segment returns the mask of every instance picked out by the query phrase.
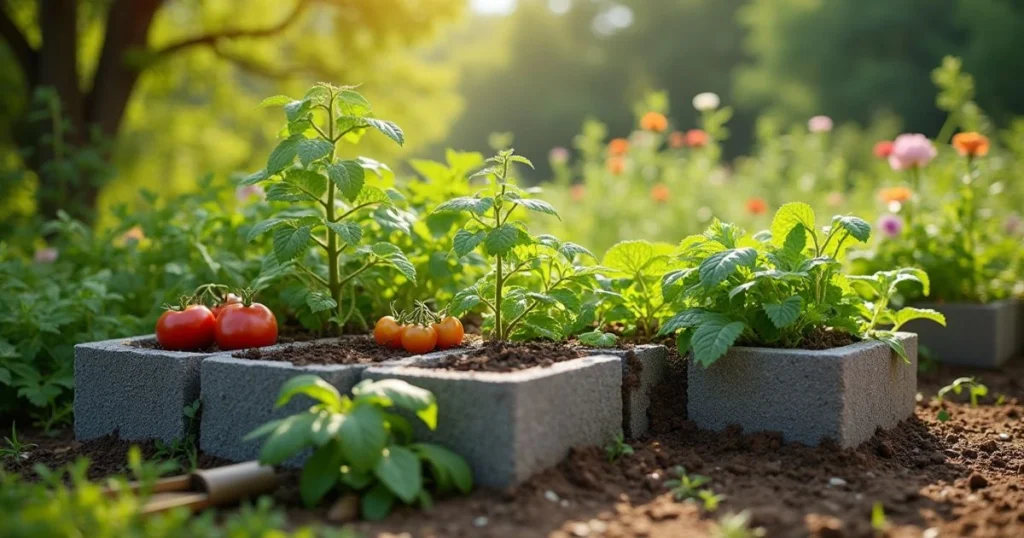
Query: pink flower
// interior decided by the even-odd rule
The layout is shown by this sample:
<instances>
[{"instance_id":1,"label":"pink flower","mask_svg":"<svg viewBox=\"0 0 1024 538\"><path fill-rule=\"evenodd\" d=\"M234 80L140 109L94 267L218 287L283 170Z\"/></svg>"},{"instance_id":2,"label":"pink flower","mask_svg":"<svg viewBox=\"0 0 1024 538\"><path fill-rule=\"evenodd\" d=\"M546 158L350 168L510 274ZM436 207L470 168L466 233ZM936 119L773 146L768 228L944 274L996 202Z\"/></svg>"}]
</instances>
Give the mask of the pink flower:
<instances>
[{"instance_id":1,"label":"pink flower","mask_svg":"<svg viewBox=\"0 0 1024 538\"><path fill-rule=\"evenodd\" d=\"M1016 214L1010 214L1007 218L1004 224L1004 228L1007 234L1012 235L1016 235L1021 229L1022 220L1020 215Z\"/></svg>"},{"instance_id":2,"label":"pink flower","mask_svg":"<svg viewBox=\"0 0 1024 538\"><path fill-rule=\"evenodd\" d=\"M241 202L246 202L255 197L261 201L265 200L266 195L262 186L258 185L245 185L247 186L242 186L236 189L236 199Z\"/></svg>"},{"instance_id":3,"label":"pink flower","mask_svg":"<svg viewBox=\"0 0 1024 538\"><path fill-rule=\"evenodd\" d=\"M37 249L34 254L33 259L35 263L44 264L50 264L56 261L59 256L59 252L56 248L50 247Z\"/></svg>"},{"instance_id":4,"label":"pink flower","mask_svg":"<svg viewBox=\"0 0 1024 538\"><path fill-rule=\"evenodd\" d=\"M937 154L937 150L929 139L924 134L901 134L895 139L889 159L889 163L893 170L903 170L922 167L928 164Z\"/></svg>"},{"instance_id":5,"label":"pink flower","mask_svg":"<svg viewBox=\"0 0 1024 538\"><path fill-rule=\"evenodd\" d=\"M564 147L558 146L552 148L549 152L549 159L552 163L557 164L563 164L568 161L570 156L569 151Z\"/></svg>"},{"instance_id":6,"label":"pink flower","mask_svg":"<svg viewBox=\"0 0 1024 538\"><path fill-rule=\"evenodd\" d=\"M902 232L904 228L904 222L902 218L894 214L886 214L879 218L877 226L886 237L893 238L899 236Z\"/></svg>"},{"instance_id":7,"label":"pink flower","mask_svg":"<svg viewBox=\"0 0 1024 538\"><path fill-rule=\"evenodd\" d=\"M830 117L823 115L819 115L811 118L808 122L808 129L813 133L823 133L830 132L834 127L833 121Z\"/></svg>"}]
</instances>

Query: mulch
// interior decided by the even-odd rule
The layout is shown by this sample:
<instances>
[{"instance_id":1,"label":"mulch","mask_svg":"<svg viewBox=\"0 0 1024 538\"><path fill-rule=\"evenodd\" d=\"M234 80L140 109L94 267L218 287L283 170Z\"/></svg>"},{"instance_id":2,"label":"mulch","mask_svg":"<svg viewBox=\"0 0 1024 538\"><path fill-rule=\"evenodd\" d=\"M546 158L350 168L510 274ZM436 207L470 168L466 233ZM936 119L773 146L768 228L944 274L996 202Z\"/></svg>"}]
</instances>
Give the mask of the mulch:
<instances>
[{"instance_id":1,"label":"mulch","mask_svg":"<svg viewBox=\"0 0 1024 538\"><path fill-rule=\"evenodd\" d=\"M543 536L562 538L587 536L672 538L712 536L719 516L748 510L753 525L763 527L769 537L952 536L991 537L1024 537L1024 357L995 372L941 366L920 376L921 397L913 416L890 431L882 431L856 449L843 449L829 443L815 448L785 442L774 433L744 433L735 428L719 433L698 430L687 418L680 399L686 388L678 378L654 390L657 412L651 414L652 434L632 444L636 453L609 463L602 447L577 447L563 463L538 475L517 488L503 491L480 489L469 496L439 500L431 511L402 507L382 522L358 522L353 527L368 536L388 536L502 538ZM59 465L83 454L98 464L89 475L98 478L122 468L128 443L106 439L83 443L54 441L32 452L29 460L7 469L29 474L32 463ZM670 469L682 464L689 473L710 476L709 487L724 500L712 514L692 502L675 502L664 485ZM978 375L991 391L979 407L971 407L965 398L939 403L932 399L938 388L963 375ZM300 509L294 479L274 496L288 507L288 518L297 525L324 520L329 504L315 510ZM887 530L876 532L871 523L872 508L878 502L884 509ZM951 415L945 423L937 417L943 408ZM153 446L143 443L143 454L153 454ZM205 458L201 465L216 464Z\"/></svg>"}]
</instances>

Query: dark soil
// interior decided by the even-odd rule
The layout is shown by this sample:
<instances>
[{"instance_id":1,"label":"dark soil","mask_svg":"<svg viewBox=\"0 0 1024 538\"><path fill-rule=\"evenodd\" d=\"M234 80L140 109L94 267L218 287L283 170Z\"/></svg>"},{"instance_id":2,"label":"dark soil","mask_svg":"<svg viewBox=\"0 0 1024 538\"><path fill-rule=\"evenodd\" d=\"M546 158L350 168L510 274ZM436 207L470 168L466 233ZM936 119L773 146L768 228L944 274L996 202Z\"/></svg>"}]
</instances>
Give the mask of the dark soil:
<instances>
[{"instance_id":1,"label":"dark soil","mask_svg":"<svg viewBox=\"0 0 1024 538\"><path fill-rule=\"evenodd\" d=\"M330 341L298 345L290 345L270 351L256 348L234 353L234 357L247 359L289 362L297 366L312 365L336 365L373 363L412 356L409 353L380 346L370 336L352 336Z\"/></svg>"},{"instance_id":2,"label":"dark soil","mask_svg":"<svg viewBox=\"0 0 1024 538\"><path fill-rule=\"evenodd\" d=\"M546 342L512 343L508 342L486 342L480 348L461 355L448 356L435 363L425 367L464 371L495 372L509 372L536 367L548 367L556 363L581 357L582 353L575 347L566 344Z\"/></svg>"},{"instance_id":3,"label":"dark soil","mask_svg":"<svg viewBox=\"0 0 1024 538\"><path fill-rule=\"evenodd\" d=\"M743 434L738 428L719 433L701 431L685 418L683 368L674 369L676 377L653 392L657 411L651 415L652 434L632 443L636 453L610 464L602 447L579 447L558 466L536 476L518 488L502 491L482 489L467 497L440 499L430 512L402 506L382 522L359 522L353 526L365 536L432 538L501 538L542 537L565 538L589 536L670 538L713 536L720 516L748 510L755 525L765 528L768 537L1022 537L1024 532L1024 357L995 372L943 367L920 376L919 385L922 396L913 416L890 431L881 431L857 449L843 449L831 444L815 447L783 443L779 435L770 433ZM680 464L690 473L710 476L709 488L725 498L714 514L691 502L675 502L664 486L668 471ZM55 448L38 449L15 470L26 472L34 462L58 463L69 460L67 453L89 455L111 470L121 466L126 448L118 442L88 442L63 449L65 456L54 457ZM937 389L962 375L978 375L991 391L976 408L962 397L940 404L932 399ZM330 503L312 511L301 508L294 476L274 497L287 506L289 519L297 525L324 520ZM876 502L884 507L888 529L877 534L871 525L871 511ZM944 423L936 418L943 407L952 417Z\"/></svg>"},{"instance_id":4,"label":"dark soil","mask_svg":"<svg viewBox=\"0 0 1024 538\"><path fill-rule=\"evenodd\" d=\"M799 349L810 350L824 350L842 347L854 344L859 341L855 336L849 333L824 329L820 329L808 334L800 344ZM741 342L736 345L769 348L778 348L787 347L780 344L762 343L751 343Z\"/></svg>"},{"instance_id":5,"label":"dark soil","mask_svg":"<svg viewBox=\"0 0 1024 538\"><path fill-rule=\"evenodd\" d=\"M126 341L126 346L143 349L165 350L155 338L143 339ZM216 353L222 351L215 343L204 348L193 350L188 350L188 352L197 353Z\"/></svg>"}]
</instances>

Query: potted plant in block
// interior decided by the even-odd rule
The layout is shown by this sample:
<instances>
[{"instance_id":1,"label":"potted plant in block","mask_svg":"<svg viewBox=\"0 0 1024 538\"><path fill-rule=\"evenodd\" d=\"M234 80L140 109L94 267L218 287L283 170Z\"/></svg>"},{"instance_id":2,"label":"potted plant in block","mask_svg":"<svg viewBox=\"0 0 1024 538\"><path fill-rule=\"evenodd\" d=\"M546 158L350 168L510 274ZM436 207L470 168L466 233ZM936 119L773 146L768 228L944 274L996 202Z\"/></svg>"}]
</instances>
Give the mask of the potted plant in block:
<instances>
[{"instance_id":1,"label":"potted plant in block","mask_svg":"<svg viewBox=\"0 0 1024 538\"><path fill-rule=\"evenodd\" d=\"M855 216L837 216L819 230L812 208L802 202L782 205L773 219L771 230L749 236L733 225L715 221L703 235L690 236L681 242L679 260L685 267L666 273L661 284L665 299L673 304L676 314L663 325L661 334L675 334L680 353L692 357L688 373L688 416L703 428L721 429L734 424L751 431L780 430L786 439L813 445L828 437L844 446L854 446L871 436L877 427L889 428L912 413L916 388L916 336L898 331L908 321L923 318L943 323L942 314L918 308L890 309L891 299L903 283L913 283L928 291L929 279L922 270L906 268L883 271L870 276L848 276L839 262L848 246L868 240L871 226ZM881 329L887 323L893 330Z\"/></svg>"}]
</instances>

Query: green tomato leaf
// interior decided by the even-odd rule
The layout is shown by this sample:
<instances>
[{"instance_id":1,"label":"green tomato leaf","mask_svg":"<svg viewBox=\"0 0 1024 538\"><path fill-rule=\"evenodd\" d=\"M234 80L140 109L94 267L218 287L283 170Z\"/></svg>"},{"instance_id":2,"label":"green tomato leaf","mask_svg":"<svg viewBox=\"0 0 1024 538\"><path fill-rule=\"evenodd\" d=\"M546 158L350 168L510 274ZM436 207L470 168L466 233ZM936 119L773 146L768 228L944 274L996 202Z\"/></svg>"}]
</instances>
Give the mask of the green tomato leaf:
<instances>
[{"instance_id":1,"label":"green tomato leaf","mask_svg":"<svg viewBox=\"0 0 1024 538\"><path fill-rule=\"evenodd\" d=\"M263 169L248 175L244 177L238 181L238 185L243 186L253 185L267 180L270 176L265 169Z\"/></svg>"},{"instance_id":2,"label":"green tomato leaf","mask_svg":"<svg viewBox=\"0 0 1024 538\"><path fill-rule=\"evenodd\" d=\"M671 334L682 329L698 327L709 313L701 309L688 309L678 313L664 323L659 331L659 336L663 336Z\"/></svg>"},{"instance_id":3,"label":"green tomato leaf","mask_svg":"<svg viewBox=\"0 0 1024 538\"><path fill-rule=\"evenodd\" d=\"M329 156L334 149L334 145L327 141L320 138L307 138L303 136L299 136L296 145L296 152L302 165L307 166L314 162Z\"/></svg>"},{"instance_id":4,"label":"green tomato leaf","mask_svg":"<svg viewBox=\"0 0 1024 538\"><path fill-rule=\"evenodd\" d=\"M383 134L401 146L404 145L404 134L401 128L394 122L367 117L362 119L370 126Z\"/></svg>"},{"instance_id":5,"label":"green tomato leaf","mask_svg":"<svg viewBox=\"0 0 1024 538\"><path fill-rule=\"evenodd\" d=\"M602 266L608 268L621 275L628 276L644 275L649 276L661 276L670 261L670 256L675 250L675 246L664 243L655 243L639 240L632 240L618 243L612 246L605 254L601 262Z\"/></svg>"},{"instance_id":6,"label":"green tomato leaf","mask_svg":"<svg viewBox=\"0 0 1024 538\"><path fill-rule=\"evenodd\" d=\"M531 199L517 198L514 202L527 209L536 212L552 215L561 220L556 210L547 202L537 199Z\"/></svg>"},{"instance_id":7,"label":"green tomato leaf","mask_svg":"<svg viewBox=\"0 0 1024 538\"><path fill-rule=\"evenodd\" d=\"M284 173L283 177L284 181L309 193L313 198L318 199L326 193L327 185L327 178L319 173L310 170L300 169L290 169Z\"/></svg>"},{"instance_id":8,"label":"green tomato leaf","mask_svg":"<svg viewBox=\"0 0 1024 538\"><path fill-rule=\"evenodd\" d=\"M774 216L771 226L771 232L774 243L778 246L782 246L792 230L801 225L807 233L816 234L814 210L807 204L800 202L792 202L781 206Z\"/></svg>"},{"instance_id":9,"label":"green tomato leaf","mask_svg":"<svg viewBox=\"0 0 1024 538\"><path fill-rule=\"evenodd\" d=\"M871 231L871 226L867 222L860 218L853 216L837 216L833 218L831 226L834 228L838 227L844 230L858 241L862 243L867 242L870 237Z\"/></svg>"},{"instance_id":10,"label":"green tomato leaf","mask_svg":"<svg viewBox=\"0 0 1024 538\"><path fill-rule=\"evenodd\" d=\"M285 95L274 95L276 96L269 97L260 102L257 108L266 108L270 107L283 106L294 101L293 99Z\"/></svg>"},{"instance_id":11,"label":"green tomato leaf","mask_svg":"<svg viewBox=\"0 0 1024 538\"><path fill-rule=\"evenodd\" d=\"M482 302L482 300L475 288L467 288L459 292L454 296L449 304L449 313L454 316L461 316Z\"/></svg>"},{"instance_id":12,"label":"green tomato leaf","mask_svg":"<svg viewBox=\"0 0 1024 538\"><path fill-rule=\"evenodd\" d=\"M871 338L886 343L905 363L910 364L910 362L902 342L895 334L887 331L874 331L868 336Z\"/></svg>"},{"instance_id":13,"label":"green tomato leaf","mask_svg":"<svg viewBox=\"0 0 1024 538\"><path fill-rule=\"evenodd\" d=\"M301 254L307 247L311 240L312 236L311 227L307 226L296 227L298 228L286 227L280 227L274 230L273 237L273 246L274 254L278 261L282 263L292 260Z\"/></svg>"},{"instance_id":14,"label":"green tomato leaf","mask_svg":"<svg viewBox=\"0 0 1024 538\"><path fill-rule=\"evenodd\" d=\"M765 312L777 328L783 328L788 326L795 322L800 315L803 302L801 296L792 296L779 303L769 303L762 306Z\"/></svg>"},{"instance_id":15,"label":"green tomato leaf","mask_svg":"<svg viewBox=\"0 0 1024 538\"><path fill-rule=\"evenodd\" d=\"M362 229L357 223L343 221L341 222L335 222L327 223L327 227L335 233L346 243L350 245L358 245L362 237Z\"/></svg>"},{"instance_id":16,"label":"green tomato leaf","mask_svg":"<svg viewBox=\"0 0 1024 538\"><path fill-rule=\"evenodd\" d=\"M471 252L484 240L486 233L483 229L473 232L463 229L459 229L456 233L453 239L453 251L457 257L461 258Z\"/></svg>"},{"instance_id":17,"label":"green tomato leaf","mask_svg":"<svg viewBox=\"0 0 1024 538\"><path fill-rule=\"evenodd\" d=\"M251 242L261 235L267 232L275 229L282 225L286 221L283 219L273 218L258 223L252 226L249 230L246 237L247 241Z\"/></svg>"},{"instance_id":18,"label":"green tomato leaf","mask_svg":"<svg viewBox=\"0 0 1024 538\"><path fill-rule=\"evenodd\" d=\"M492 256L508 254L514 246L528 242L528 236L521 228L509 223L505 223L489 231L488 231L484 240L484 246L488 255Z\"/></svg>"},{"instance_id":19,"label":"green tomato leaf","mask_svg":"<svg viewBox=\"0 0 1024 538\"><path fill-rule=\"evenodd\" d=\"M617 344L618 340L617 336L611 333L605 333L595 329L594 331L583 333L577 336L578 340L583 344L591 347L602 348L608 348L613 347Z\"/></svg>"},{"instance_id":20,"label":"green tomato leaf","mask_svg":"<svg viewBox=\"0 0 1024 538\"><path fill-rule=\"evenodd\" d=\"M365 170L357 161L351 160L342 160L331 163L327 167L327 172L330 179L348 200L353 201L358 197L364 185L365 175Z\"/></svg>"},{"instance_id":21,"label":"green tomato leaf","mask_svg":"<svg viewBox=\"0 0 1024 538\"><path fill-rule=\"evenodd\" d=\"M329 294L321 291L313 291L306 296L306 303L309 307L312 313L317 313L325 311L329 311L337 308L338 304Z\"/></svg>"},{"instance_id":22,"label":"green tomato leaf","mask_svg":"<svg viewBox=\"0 0 1024 538\"><path fill-rule=\"evenodd\" d=\"M407 448L397 445L392 445L386 448L374 467L374 474L389 490L406 503L413 503L423 486L422 475L422 470L419 459L415 453Z\"/></svg>"},{"instance_id":23,"label":"green tomato leaf","mask_svg":"<svg viewBox=\"0 0 1024 538\"><path fill-rule=\"evenodd\" d=\"M342 89L335 94L335 105L342 116L363 117L371 112L371 104L359 93L350 89Z\"/></svg>"},{"instance_id":24,"label":"green tomato leaf","mask_svg":"<svg viewBox=\"0 0 1024 538\"><path fill-rule=\"evenodd\" d=\"M726 280L740 267L752 267L757 261L757 251L750 247L741 248L725 250L711 255L700 264L698 271L701 283L708 287L715 286Z\"/></svg>"},{"instance_id":25,"label":"green tomato leaf","mask_svg":"<svg viewBox=\"0 0 1024 538\"><path fill-rule=\"evenodd\" d=\"M415 282L416 278L416 271L415 267L402 252L398 247L390 243L382 243L373 244L370 251L382 260L396 269L411 282Z\"/></svg>"},{"instance_id":26,"label":"green tomato leaf","mask_svg":"<svg viewBox=\"0 0 1024 538\"><path fill-rule=\"evenodd\" d=\"M905 307L892 313L891 316L894 325L892 329L893 332L897 331L905 324L910 321L917 319L925 319L933 321L943 326L946 326L946 320L944 315L936 310L911 307Z\"/></svg>"},{"instance_id":27,"label":"green tomato leaf","mask_svg":"<svg viewBox=\"0 0 1024 538\"><path fill-rule=\"evenodd\" d=\"M493 206L493 198L487 197L472 197L467 196L463 197L459 197L446 201L439 205L434 209L433 213L456 212L471 212L478 215L482 215Z\"/></svg>"},{"instance_id":28,"label":"green tomato leaf","mask_svg":"<svg viewBox=\"0 0 1024 538\"><path fill-rule=\"evenodd\" d=\"M746 326L742 321L730 321L725 315L716 314L703 316L701 323L693 332L692 345L695 361L705 367L709 366L726 353L736 340L743 332Z\"/></svg>"},{"instance_id":29,"label":"green tomato leaf","mask_svg":"<svg viewBox=\"0 0 1024 538\"><path fill-rule=\"evenodd\" d=\"M297 154L300 139L304 139L303 135L294 135L278 143L280 144L272 151L268 159L266 170L268 175L277 174L292 164Z\"/></svg>"}]
</instances>

